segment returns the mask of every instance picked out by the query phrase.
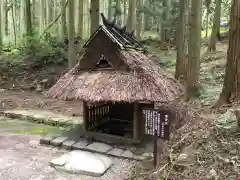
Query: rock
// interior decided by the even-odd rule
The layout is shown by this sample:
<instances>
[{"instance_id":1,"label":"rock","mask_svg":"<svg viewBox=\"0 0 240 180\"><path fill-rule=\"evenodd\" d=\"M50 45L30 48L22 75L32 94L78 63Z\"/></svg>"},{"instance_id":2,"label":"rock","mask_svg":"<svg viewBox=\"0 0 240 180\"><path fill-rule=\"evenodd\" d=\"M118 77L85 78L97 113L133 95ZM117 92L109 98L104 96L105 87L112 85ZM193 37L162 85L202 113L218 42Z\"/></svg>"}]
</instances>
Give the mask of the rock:
<instances>
[{"instance_id":1,"label":"rock","mask_svg":"<svg viewBox=\"0 0 240 180\"><path fill-rule=\"evenodd\" d=\"M178 162L186 162L188 158L188 154L182 153L184 154L180 154L177 159Z\"/></svg>"},{"instance_id":2,"label":"rock","mask_svg":"<svg viewBox=\"0 0 240 180\"><path fill-rule=\"evenodd\" d=\"M50 144L54 146L59 146L65 141L69 138L67 137L58 137L50 141Z\"/></svg>"},{"instance_id":3,"label":"rock","mask_svg":"<svg viewBox=\"0 0 240 180\"><path fill-rule=\"evenodd\" d=\"M142 156L149 157L153 157L153 153L143 153Z\"/></svg>"},{"instance_id":4,"label":"rock","mask_svg":"<svg viewBox=\"0 0 240 180\"><path fill-rule=\"evenodd\" d=\"M83 141L78 141L78 142L72 145L72 149L77 150L81 150L85 148L88 144L87 142Z\"/></svg>"},{"instance_id":5,"label":"rock","mask_svg":"<svg viewBox=\"0 0 240 180\"><path fill-rule=\"evenodd\" d=\"M219 117L216 121L216 123L215 123L218 128L229 129L233 128L231 127L236 127L237 125L237 119L233 109L229 109L228 111L220 116Z\"/></svg>"},{"instance_id":6,"label":"rock","mask_svg":"<svg viewBox=\"0 0 240 180\"><path fill-rule=\"evenodd\" d=\"M71 149L73 144L75 144L75 141L71 140L67 140L62 143L62 148L65 149L70 150Z\"/></svg>"},{"instance_id":7,"label":"rock","mask_svg":"<svg viewBox=\"0 0 240 180\"><path fill-rule=\"evenodd\" d=\"M133 154L131 151L127 150L122 154L121 153L121 157L132 159L134 155Z\"/></svg>"},{"instance_id":8,"label":"rock","mask_svg":"<svg viewBox=\"0 0 240 180\"><path fill-rule=\"evenodd\" d=\"M96 143L93 143L87 146L85 149L96 152L106 153L112 149L112 146L110 146L104 143L94 142Z\"/></svg>"},{"instance_id":9,"label":"rock","mask_svg":"<svg viewBox=\"0 0 240 180\"><path fill-rule=\"evenodd\" d=\"M40 144L45 144L49 145L50 144L50 140L51 141L55 138L57 137L49 136L45 136L40 139Z\"/></svg>"},{"instance_id":10,"label":"rock","mask_svg":"<svg viewBox=\"0 0 240 180\"><path fill-rule=\"evenodd\" d=\"M134 155L133 158L135 160L141 161L146 159L148 157L139 155Z\"/></svg>"},{"instance_id":11,"label":"rock","mask_svg":"<svg viewBox=\"0 0 240 180\"><path fill-rule=\"evenodd\" d=\"M213 178L217 176L217 171L216 173L215 169L212 169L209 171L208 178Z\"/></svg>"},{"instance_id":12,"label":"rock","mask_svg":"<svg viewBox=\"0 0 240 180\"><path fill-rule=\"evenodd\" d=\"M68 161L70 157L70 154L68 153L66 154L65 154L61 156L58 158L54 159L48 163L52 166L61 166L65 165Z\"/></svg>"},{"instance_id":13,"label":"rock","mask_svg":"<svg viewBox=\"0 0 240 180\"><path fill-rule=\"evenodd\" d=\"M239 152L235 149L234 149L229 152L231 155L235 155Z\"/></svg>"},{"instance_id":14,"label":"rock","mask_svg":"<svg viewBox=\"0 0 240 180\"><path fill-rule=\"evenodd\" d=\"M49 163L57 169L63 170L72 173L78 173L93 176L102 176L109 168L112 164L112 163L111 159L105 156L88 152L77 150L76 150L63 155L57 159L53 160Z\"/></svg>"},{"instance_id":15,"label":"rock","mask_svg":"<svg viewBox=\"0 0 240 180\"><path fill-rule=\"evenodd\" d=\"M115 148L111 149L108 153L107 151L107 154L119 157L124 151L123 149Z\"/></svg>"}]
</instances>

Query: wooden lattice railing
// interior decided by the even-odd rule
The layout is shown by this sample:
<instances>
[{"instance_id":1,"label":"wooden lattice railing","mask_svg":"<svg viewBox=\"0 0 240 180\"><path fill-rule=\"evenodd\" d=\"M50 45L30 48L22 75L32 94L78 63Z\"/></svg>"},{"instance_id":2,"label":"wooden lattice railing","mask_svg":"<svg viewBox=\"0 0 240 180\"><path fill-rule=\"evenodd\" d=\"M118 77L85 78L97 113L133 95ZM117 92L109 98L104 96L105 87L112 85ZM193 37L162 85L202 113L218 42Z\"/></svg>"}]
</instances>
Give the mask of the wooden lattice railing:
<instances>
[{"instance_id":1,"label":"wooden lattice railing","mask_svg":"<svg viewBox=\"0 0 240 180\"><path fill-rule=\"evenodd\" d=\"M89 108L89 117L88 115L89 119L88 126L89 130L91 130L95 128L104 121L104 120L109 118L109 114L110 106L109 104L106 104L102 105L90 105Z\"/></svg>"}]
</instances>

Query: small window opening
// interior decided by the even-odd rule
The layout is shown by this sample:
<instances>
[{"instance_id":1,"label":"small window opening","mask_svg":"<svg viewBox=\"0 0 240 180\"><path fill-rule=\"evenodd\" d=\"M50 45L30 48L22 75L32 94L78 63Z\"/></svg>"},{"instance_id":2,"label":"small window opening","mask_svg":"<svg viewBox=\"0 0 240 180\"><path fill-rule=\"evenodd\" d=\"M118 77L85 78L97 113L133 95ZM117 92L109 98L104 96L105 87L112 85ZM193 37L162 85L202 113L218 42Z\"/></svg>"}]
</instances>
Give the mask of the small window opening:
<instances>
[{"instance_id":1,"label":"small window opening","mask_svg":"<svg viewBox=\"0 0 240 180\"><path fill-rule=\"evenodd\" d=\"M109 64L109 63L104 56L105 55L101 55L101 57L97 63L96 67L99 68L113 68L112 65Z\"/></svg>"}]
</instances>

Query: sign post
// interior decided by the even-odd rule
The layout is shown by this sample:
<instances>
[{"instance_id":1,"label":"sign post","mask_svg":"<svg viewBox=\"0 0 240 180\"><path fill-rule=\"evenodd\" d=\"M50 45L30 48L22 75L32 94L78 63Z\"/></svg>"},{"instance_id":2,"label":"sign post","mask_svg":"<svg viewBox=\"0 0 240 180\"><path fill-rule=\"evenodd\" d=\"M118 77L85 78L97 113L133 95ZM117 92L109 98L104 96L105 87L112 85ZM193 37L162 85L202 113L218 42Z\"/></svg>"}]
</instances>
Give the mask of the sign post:
<instances>
[{"instance_id":1,"label":"sign post","mask_svg":"<svg viewBox=\"0 0 240 180\"><path fill-rule=\"evenodd\" d=\"M143 113L145 117L145 133L154 137L154 144L153 151L154 159L153 161L154 167L158 167L160 163L160 158L159 158L163 152L165 144L164 141L169 140L170 133L169 130L169 115L166 114L166 112L161 112L160 110L156 109L145 109L144 108ZM158 141L162 141L160 142L158 144Z\"/></svg>"}]
</instances>

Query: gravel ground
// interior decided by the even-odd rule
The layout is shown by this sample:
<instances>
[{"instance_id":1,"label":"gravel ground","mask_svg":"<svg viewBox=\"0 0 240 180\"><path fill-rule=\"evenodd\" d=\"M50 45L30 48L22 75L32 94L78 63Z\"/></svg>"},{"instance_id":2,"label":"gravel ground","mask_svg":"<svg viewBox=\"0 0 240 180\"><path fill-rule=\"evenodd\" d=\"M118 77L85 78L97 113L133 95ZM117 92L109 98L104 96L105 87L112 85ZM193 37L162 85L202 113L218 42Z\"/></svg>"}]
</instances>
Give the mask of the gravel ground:
<instances>
[{"instance_id":1,"label":"gravel ground","mask_svg":"<svg viewBox=\"0 0 240 180\"><path fill-rule=\"evenodd\" d=\"M58 171L53 168L49 166L48 162L66 152L66 151L44 146L39 145L39 136L11 135L5 133L0 133L0 179L3 180L96 180L127 180L130 174L130 170L134 163L128 160L114 159L113 160L114 165L101 177L92 177L74 174L70 174L63 172Z\"/></svg>"}]
</instances>

